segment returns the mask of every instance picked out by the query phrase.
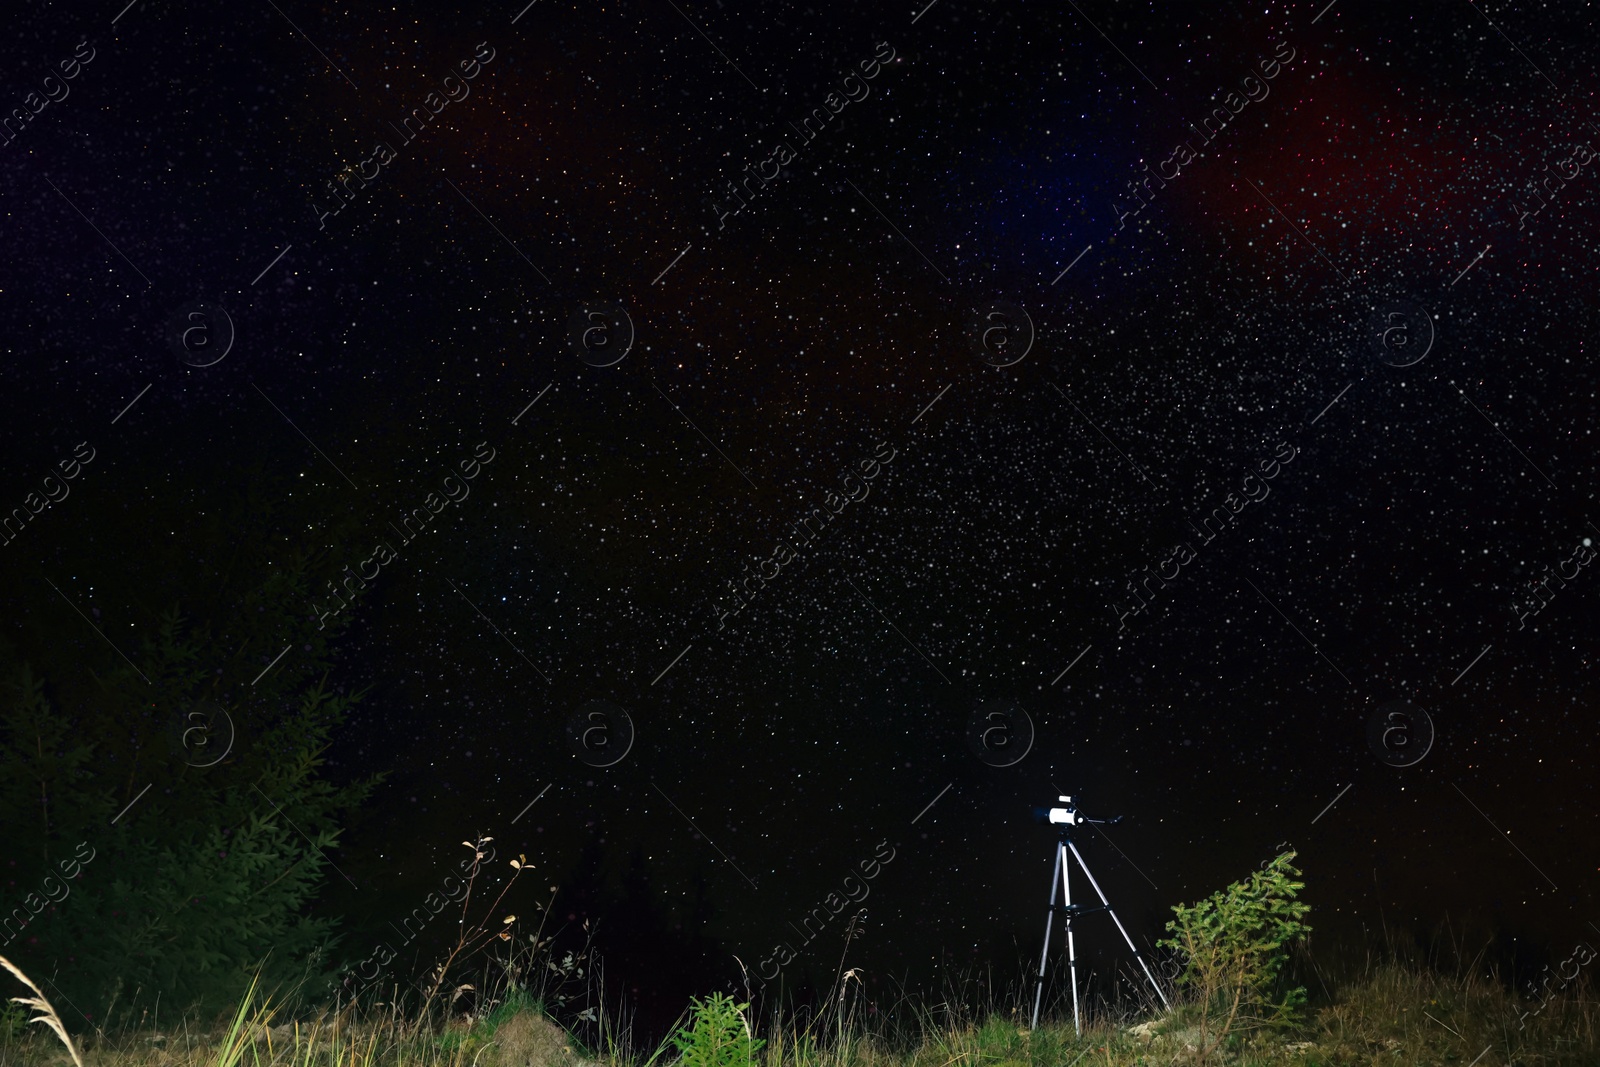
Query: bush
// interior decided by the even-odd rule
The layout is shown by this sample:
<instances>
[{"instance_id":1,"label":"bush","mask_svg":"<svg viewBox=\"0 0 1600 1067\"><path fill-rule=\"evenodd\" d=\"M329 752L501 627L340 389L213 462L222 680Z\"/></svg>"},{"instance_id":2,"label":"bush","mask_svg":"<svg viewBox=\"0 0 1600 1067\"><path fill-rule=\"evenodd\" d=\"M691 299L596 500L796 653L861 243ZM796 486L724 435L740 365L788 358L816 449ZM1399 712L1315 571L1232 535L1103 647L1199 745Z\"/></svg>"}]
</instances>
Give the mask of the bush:
<instances>
[{"instance_id":1,"label":"bush","mask_svg":"<svg viewBox=\"0 0 1600 1067\"><path fill-rule=\"evenodd\" d=\"M1280 977L1288 956L1287 947L1303 938L1311 928L1300 920L1310 911L1309 906L1294 899L1304 883L1294 879L1301 873L1290 864L1296 853L1292 850L1279 855L1247 881L1235 883L1192 906L1175 905L1175 918L1166 928L1176 936L1157 944L1177 950L1185 965L1176 980L1200 1008L1201 1057L1205 1058L1233 1033L1264 1027L1280 1027L1292 1024L1306 996L1304 987L1281 989Z\"/></svg>"}]
</instances>

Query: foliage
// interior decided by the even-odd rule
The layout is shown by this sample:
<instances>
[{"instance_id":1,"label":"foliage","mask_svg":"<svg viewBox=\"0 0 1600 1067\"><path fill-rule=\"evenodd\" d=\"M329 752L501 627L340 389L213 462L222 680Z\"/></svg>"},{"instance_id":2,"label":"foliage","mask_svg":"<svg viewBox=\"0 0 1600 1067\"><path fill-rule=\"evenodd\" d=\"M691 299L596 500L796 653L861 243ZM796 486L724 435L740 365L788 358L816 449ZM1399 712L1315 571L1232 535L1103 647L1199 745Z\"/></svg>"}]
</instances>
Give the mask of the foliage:
<instances>
[{"instance_id":1,"label":"foliage","mask_svg":"<svg viewBox=\"0 0 1600 1067\"><path fill-rule=\"evenodd\" d=\"M737 1004L728 995L717 993L703 1000L696 999L691 1002L692 1021L673 1035L672 1042L680 1054L681 1067L749 1067L764 1041L754 1038L745 1016L749 1004Z\"/></svg>"},{"instance_id":2,"label":"foliage","mask_svg":"<svg viewBox=\"0 0 1600 1067\"><path fill-rule=\"evenodd\" d=\"M0 1046L13 1041L25 1033L30 1020L26 1010L12 1000L8 1000L0 1009Z\"/></svg>"},{"instance_id":3,"label":"foliage","mask_svg":"<svg viewBox=\"0 0 1600 1067\"><path fill-rule=\"evenodd\" d=\"M1525 1005L1509 986L1480 965L1481 958L1461 958L1453 974L1415 960L1375 963L1369 954L1365 970L1332 977L1328 1000L1309 1023L1291 1034L1263 1030L1222 1048L1218 1059L1232 1067L1389 1067L1401 1064L1517 1063L1547 1067L1591 1067L1600 1061L1600 1004L1587 971L1572 994L1557 997L1522 1030L1516 1022ZM328 1011L293 1024L274 1025L282 1006L258 990L246 991L235 1010L208 1026L166 1025L164 1035L141 1028L96 1035L89 1058L100 1067L449 1067L656 1067L667 1044L653 1051L626 1043L591 1049L542 1016L527 990L501 985L489 988L479 1010L418 1029L416 1018L389 1002L378 1012ZM1026 1029L1028 1003L1022 999L954 1013L951 1000L911 1000L902 997L852 1020L842 1038L832 1025L815 1027L774 1016L761 1057L767 1067L1147 1067L1195 1063L1194 1029L1170 1029L1172 1018L1135 1024L1115 1011L1091 1010L1080 1034L1066 1017L1048 1020L1035 1030ZM36 1025L15 1048L0 1042L0 1064L63 1062L59 1034ZM909 1008L908 1030L890 1019ZM739 1007L728 1003L736 1027Z\"/></svg>"},{"instance_id":4,"label":"foliage","mask_svg":"<svg viewBox=\"0 0 1600 1067\"><path fill-rule=\"evenodd\" d=\"M1202 1059L1238 1031L1291 1025L1307 996L1303 987L1280 989L1280 976L1288 957L1287 948L1304 937L1311 928L1301 921L1311 908L1295 898L1304 883L1294 879L1300 872L1290 863L1297 853L1287 850L1245 881L1237 882L1194 905L1175 905L1175 917L1166 928L1176 936L1157 944L1177 950L1185 963L1176 983L1190 994L1200 1010ZM1215 1039L1206 1040L1214 1029Z\"/></svg>"},{"instance_id":5,"label":"foliage","mask_svg":"<svg viewBox=\"0 0 1600 1067\"><path fill-rule=\"evenodd\" d=\"M233 594L232 609L202 626L191 625L172 607L122 659L91 632L28 650L47 664L41 673L8 642L0 642L0 834L8 843L0 943L31 970L58 977L73 1027L106 1024L105 1014L139 996L147 1007L159 993L162 1006L218 1009L237 1002L265 958L260 980L277 985L331 974L335 919L308 917L307 910L329 874L328 852L338 846L340 819L364 801L378 779L335 785L322 777L323 755L332 733L364 695L328 687L333 627L319 633L309 610L311 557L280 558L257 587Z\"/></svg>"}]
</instances>

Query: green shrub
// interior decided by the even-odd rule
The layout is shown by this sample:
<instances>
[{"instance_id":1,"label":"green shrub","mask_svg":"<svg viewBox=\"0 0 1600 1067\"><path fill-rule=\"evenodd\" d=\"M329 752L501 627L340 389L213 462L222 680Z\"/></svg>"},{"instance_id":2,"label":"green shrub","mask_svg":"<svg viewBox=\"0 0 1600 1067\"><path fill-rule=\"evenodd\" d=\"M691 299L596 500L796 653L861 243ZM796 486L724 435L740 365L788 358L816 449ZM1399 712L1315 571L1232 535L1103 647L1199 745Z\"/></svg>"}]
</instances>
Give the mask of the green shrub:
<instances>
[{"instance_id":1,"label":"green shrub","mask_svg":"<svg viewBox=\"0 0 1600 1067\"><path fill-rule=\"evenodd\" d=\"M1310 907L1294 899L1304 883L1294 879L1300 872L1290 864L1296 853L1288 850L1244 881L1235 883L1192 906L1177 904L1167 930L1176 936L1157 944L1177 950L1185 965L1175 981L1196 1003L1200 1013L1201 1055L1206 1057L1231 1036L1245 1030L1291 1025L1305 1000L1304 987L1281 988L1280 976L1288 957L1287 947L1304 937L1311 927L1300 921Z\"/></svg>"},{"instance_id":2,"label":"green shrub","mask_svg":"<svg viewBox=\"0 0 1600 1067\"><path fill-rule=\"evenodd\" d=\"M671 1039L680 1054L681 1067L749 1067L764 1041L754 1038L744 1015L749 1004L735 1004L731 997L721 994L714 994L703 1001L696 999L691 1002L692 1023L679 1029Z\"/></svg>"},{"instance_id":3,"label":"green shrub","mask_svg":"<svg viewBox=\"0 0 1600 1067\"><path fill-rule=\"evenodd\" d=\"M8 1044L18 1039L27 1032L29 1014L21 1005L8 999L0 1008L0 1045Z\"/></svg>"}]
</instances>

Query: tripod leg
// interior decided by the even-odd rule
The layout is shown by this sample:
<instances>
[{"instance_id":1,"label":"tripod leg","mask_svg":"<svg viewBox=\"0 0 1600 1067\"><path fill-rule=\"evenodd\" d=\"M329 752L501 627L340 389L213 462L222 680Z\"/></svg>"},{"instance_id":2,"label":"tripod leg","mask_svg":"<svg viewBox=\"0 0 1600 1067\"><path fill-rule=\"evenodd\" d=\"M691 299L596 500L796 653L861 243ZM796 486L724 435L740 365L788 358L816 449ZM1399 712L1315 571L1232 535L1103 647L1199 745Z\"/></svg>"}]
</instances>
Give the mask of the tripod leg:
<instances>
[{"instance_id":1,"label":"tripod leg","mask_svg":"<svg viewBox=\"0 0 1600 1067\"><path fill-rule=\"evenodd\" d=\"M1062 851L1058 846L1055 859L1055 870L1052 875L1044 944L1042 952L1034 1005L1030 1029L1037 1029L1049 941L1052 933L1057 884L1062 862Z\"/></svg>"},{"instance_id":2,"label":"tripod leg","mask_svg":"<svg viewBox=\"0 0 1600 1067\"><path fill-rule=\"evenodd\" d=\"M1075 1036L1081 1034L1078 992L1076 976L1075 950L1072 920L1069 871L1071 863L1061 862L1061 874L1064 904L1068 908L1065 919L1066 933L1069 961L1069 972L1072 988ZM1066 843L1058 846L1058 854L1065 860Z\"/></svg>"},{"instance_id":3,"label":"tripod leg","mask_svg":"<svg viewBox=\"0 0 1600 1067\"><path fill-rule=\"evenodd\" d=\"M1148 967L1142 954L1138 949L1116 915L1105 895L1098 885L1078 851L1075 844L1069 843L1074 856L1127 943L1131 951L1146 975L1152 987L1156 991L1164 1006L1170 1008L1170 1003Z\"/></svg>"}]
</instances>

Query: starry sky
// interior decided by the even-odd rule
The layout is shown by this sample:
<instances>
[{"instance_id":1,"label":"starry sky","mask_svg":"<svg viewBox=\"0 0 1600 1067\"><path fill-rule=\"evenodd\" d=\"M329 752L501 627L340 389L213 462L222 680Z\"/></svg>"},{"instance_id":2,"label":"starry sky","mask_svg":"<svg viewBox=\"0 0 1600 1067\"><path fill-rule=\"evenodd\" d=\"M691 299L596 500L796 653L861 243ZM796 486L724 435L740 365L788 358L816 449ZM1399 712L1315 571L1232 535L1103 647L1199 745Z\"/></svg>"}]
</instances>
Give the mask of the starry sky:
<instances>
[{"instance_id":1,"label":"starry sky","mask_svg":"<svg viewBox=\"0 0 1600 1067\"><path fill-rule=\"evenodd\" d=\"M11 254L0 272L7 505L85 439L98 451L85 479L4 558L10 633L41 613L115 587L154 605L237 566L222 543L196 543L182 572L146 567L151 545L183 544L230 492L262 493L299 516L286 545L388 544L394 556L351 604L336 674L371 691L327 755L335 777L392 774L344 838L325 900L358 951L435 884L474 832L531 859L572 931L589 921L610 973L650 1021L795 951L772 988L827 987L843 957L877 994L971 969L1012 976L1038 954L1054 837L1033 815L1064 792L1124 822L1081 836L1085 857L1137 942L1151 944L1176 903L1207 895L1292 843L1328 951L1386 929L1424 936L1447 919L1531 960L1600 924L1596 856L1595 507L1596 187L1600 140L1592 10L1557 4L1040 4L954 0L862 7L651 0L365 6L264 1L210 9L114 0L102 10L38 4L8 34L1 212ZM808 940L801 921L877 858L869 892ZM1103 976L1128 962L1111 926L1083 919L1080 953ZM399 527L430 493L458 493L412 544ZM342 550L324 562L328 581L376 554ZM477 457L469 494L445 481Z\"/></svg>"}]
</instances>

